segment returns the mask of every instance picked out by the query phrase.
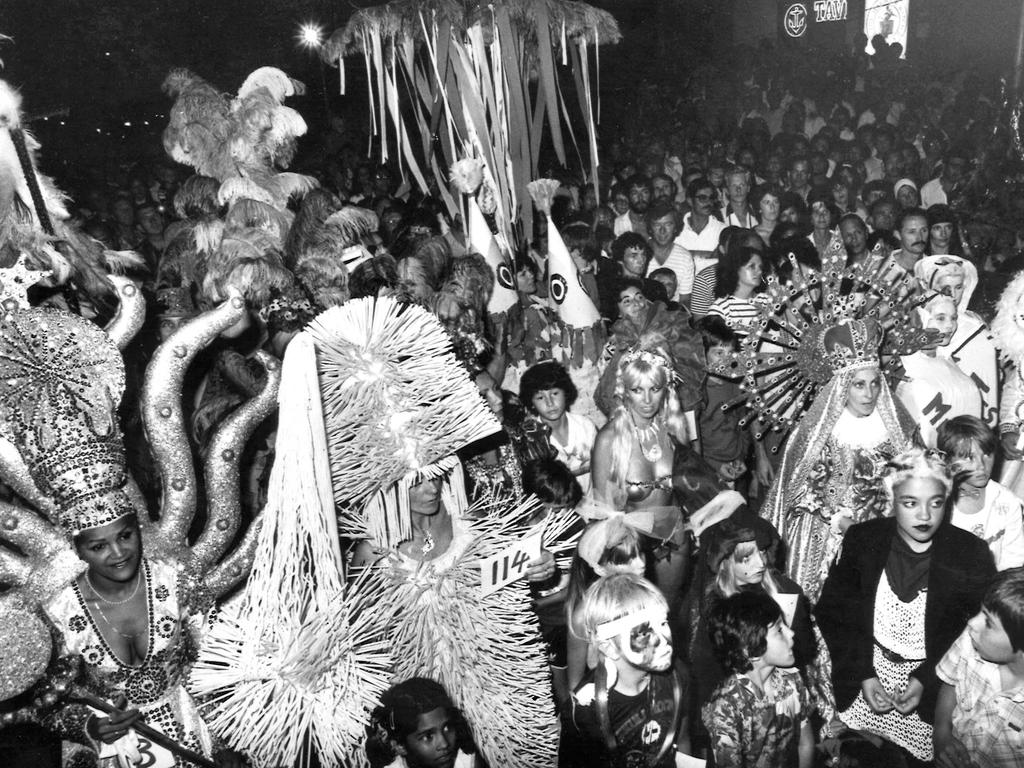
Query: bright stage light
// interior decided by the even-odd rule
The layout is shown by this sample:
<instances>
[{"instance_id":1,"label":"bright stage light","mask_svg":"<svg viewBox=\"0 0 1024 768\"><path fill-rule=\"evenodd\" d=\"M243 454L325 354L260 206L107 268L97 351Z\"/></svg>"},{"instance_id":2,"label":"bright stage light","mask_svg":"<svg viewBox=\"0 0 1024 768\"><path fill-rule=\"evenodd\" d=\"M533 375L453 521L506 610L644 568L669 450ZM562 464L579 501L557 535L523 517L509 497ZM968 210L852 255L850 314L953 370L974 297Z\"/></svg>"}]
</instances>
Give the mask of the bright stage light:
<instances>
[{"instance_id":1,"label":"bright stage light","mask_svg":"<svg viewBox=\"0 0 1024 768\"><path fill-rule=\"evenodd\" d=\"M305 23L300 26L298 37L300 44L308 48L315 48L320 46L322 42L323 29L318 25L313 23Z\"/></svg>"}]
</instances>

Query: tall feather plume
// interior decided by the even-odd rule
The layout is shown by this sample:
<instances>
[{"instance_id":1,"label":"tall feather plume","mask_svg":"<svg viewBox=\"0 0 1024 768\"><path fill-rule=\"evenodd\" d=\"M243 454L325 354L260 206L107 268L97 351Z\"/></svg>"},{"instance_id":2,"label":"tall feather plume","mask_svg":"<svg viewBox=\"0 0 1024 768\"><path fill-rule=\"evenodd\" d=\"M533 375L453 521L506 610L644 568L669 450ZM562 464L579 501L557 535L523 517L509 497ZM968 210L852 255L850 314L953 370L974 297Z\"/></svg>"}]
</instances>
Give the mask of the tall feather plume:
<instances>
[{"instance_id":1,"label":"tall feather plume","mask_svg":"<svg viewBox=\"0 0 1024 768\"><path fill-rule=\"evenodd\" d=\"M365 237L376 231L379 225L377 216L374 211L358 206L347 206L329 216L324 223L325 228L335 231L346 241L346 245L355 244Z\"/></svg>"},{"instance_id":2,"label":"tall feather plume","mask_svg":"<svg viewBox=\"0 0 1024 768\"><path fill-rule=\"evenodd\" d=\"M474 195L483 182L483 162L477 158L464 158L454 162L449 171L449 176L452 183L463 195Z\"/></svg>"},{"instance_id":3,"label":"tall feather plume","mask_svg":"<svg viewBox=\"0 0 1024 768\"><path fill-rule=\"evenodd\" d=\"M528 192L536 208L547 216L550 215L551 208L555 194L561 185L558 180L550 179L539 179L529 182L527 185Z\"/></svg>"}]
</instances>

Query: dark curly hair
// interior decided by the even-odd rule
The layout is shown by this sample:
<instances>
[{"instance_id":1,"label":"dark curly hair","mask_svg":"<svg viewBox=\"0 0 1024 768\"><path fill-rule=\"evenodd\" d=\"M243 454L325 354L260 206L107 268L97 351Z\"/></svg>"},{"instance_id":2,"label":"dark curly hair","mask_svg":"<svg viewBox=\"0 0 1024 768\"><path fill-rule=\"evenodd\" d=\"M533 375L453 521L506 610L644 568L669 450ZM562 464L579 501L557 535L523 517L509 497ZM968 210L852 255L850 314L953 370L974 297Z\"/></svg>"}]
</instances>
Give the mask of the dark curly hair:
<instances>
[{"instance_id":1,"label":"dark curly hair","mask_svg":"<svg viewBox=\"0 0 1024 768\"><path fill-rule=\"evenodd\" d=\"M470 754L476 751L468 726L462 714L441 684L429 678L413 677L391 687L381 697L381 703L372 712L365 745L368 760L372 768L379 768L390 764L398 757L392 742L402 743L417 730L420 716L439 708L446 710L458 733L458 748Z\"/></svg>"},{"instance_id":2,"label":"dark curly hair","mask_svg":"<svg viewBox=\"0 0 1024 768\"><path fill-rule=\"evenodd\" d=\"M566 465L554 458L539 458L523 465L523 486L526 491L535 495L543 502L561 507L575 508L582 499L583 491L578 481Z\"/></svg>"},{"instance_id":3,"label":"dark curly hair","mask_svg":"<svg viewBox=\"0 0 1024 768\"><path fill-rule=\"evenodd\" d=\"M767 630L782 617L781 610L773 598L766 593L758 591L742 591L736 594L716 601L711 608L709 616L709 633L714 653L728 674L748 672L753 668L752 659L762 656L767 650Z\"/></svg>"},{"instance_id":4,"label":"dark curly hair","mask_svg":"<svg viewBox=\"0 0 1024 768\"><path fill-rule=\"evenodd\" d=\"M578 391L564 366L555 361L545 361L536 364L525 371L522 376L520 383L520 399L525 409L532 414L537 414L532 402L535 395L539 392L551 389L561 389L565 396L566 410L570 409L578 397Z\"/></svg>"}]
</instances>

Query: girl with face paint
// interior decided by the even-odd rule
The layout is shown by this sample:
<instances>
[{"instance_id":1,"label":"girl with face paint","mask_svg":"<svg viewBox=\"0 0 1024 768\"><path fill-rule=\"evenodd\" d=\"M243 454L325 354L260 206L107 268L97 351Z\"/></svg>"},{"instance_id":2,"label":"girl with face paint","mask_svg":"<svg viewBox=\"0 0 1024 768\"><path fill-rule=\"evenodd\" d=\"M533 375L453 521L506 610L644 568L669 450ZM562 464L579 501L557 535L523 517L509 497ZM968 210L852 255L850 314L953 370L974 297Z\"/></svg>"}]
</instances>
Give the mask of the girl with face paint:
<instances>
[{"instance_id":1,"label":"girl with face paint","mask_svg":"<svg viewBox=\"0 0 1024 768\"><path fill-rule=\"evenodd\" d=\"M576 689L564 711L561 756L569 768L581 768L599 765L621 767L640 765L669 768L676 764L676 753L690 753L687 703L690 699L689 675L682 663L673 664L673 644L668 622L668 606L658 589L641 577L629 574L618 574L601 578L587 589L582 606L582 624L597 666Z\"/></svg>"}]
</instances>

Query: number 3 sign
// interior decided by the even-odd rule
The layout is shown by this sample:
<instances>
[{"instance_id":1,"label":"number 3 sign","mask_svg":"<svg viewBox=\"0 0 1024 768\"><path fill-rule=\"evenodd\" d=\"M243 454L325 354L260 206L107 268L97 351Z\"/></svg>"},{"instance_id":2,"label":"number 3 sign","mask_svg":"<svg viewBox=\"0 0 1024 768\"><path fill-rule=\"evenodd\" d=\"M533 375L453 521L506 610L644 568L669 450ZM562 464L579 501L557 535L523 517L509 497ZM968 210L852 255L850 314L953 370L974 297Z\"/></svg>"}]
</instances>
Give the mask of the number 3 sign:
<instances>
[{"instance_id":1,"label":"number 3 sign","mask_svg":"<svg viewBox=\"0 0 1024 768\"><path fill-rule=\"evenodd\" d=\"M525 575L528 564L540 556L541 542L541 533L539 532L519 541L497 554L480 561L481 577L481 595L486 596L495 592Z\"/></svg>"}]
</instances>

